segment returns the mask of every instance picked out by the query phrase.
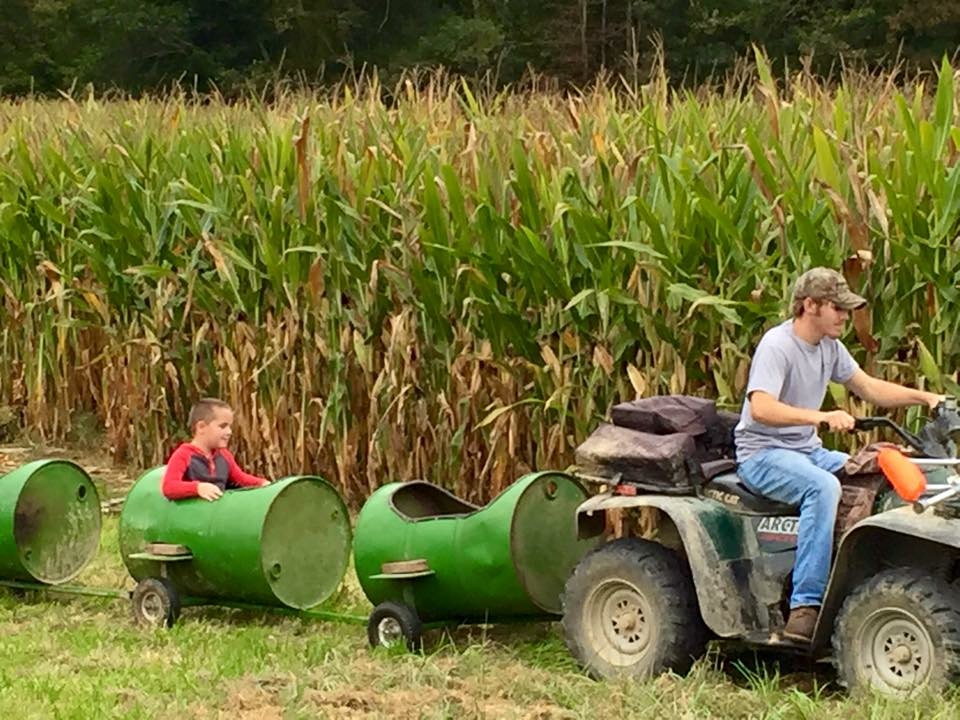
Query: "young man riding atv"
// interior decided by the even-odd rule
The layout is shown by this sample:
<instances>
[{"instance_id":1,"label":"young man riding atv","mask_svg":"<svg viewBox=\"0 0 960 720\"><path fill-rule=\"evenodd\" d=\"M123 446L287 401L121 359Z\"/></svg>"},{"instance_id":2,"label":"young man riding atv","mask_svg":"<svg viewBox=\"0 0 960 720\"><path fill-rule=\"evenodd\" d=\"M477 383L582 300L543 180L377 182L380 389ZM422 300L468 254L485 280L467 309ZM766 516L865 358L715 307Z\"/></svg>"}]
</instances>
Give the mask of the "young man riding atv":
<instances>
[{"instance_id":1,"label":"young man riding atv","mask_svg":"<svg viewBox=\"0 0 960 720\"><path fill-rule=\"evenodd\" d=\"M800 521L789 618L783 634L793 640L808 642L812 636L829 575L834 529L841 488L835 473L849 460L845 453L824 449L816 431L822 425L833 431L854 431L855 419L844 410L820 411L830 381L839 383L869 403L886 409L919 404L935 408L942 396L873 378L861 369L840 340L851 312L866 305L866 299L852 292L844 278L835 270L819 267L805 272L795 284L792 318L766 332L753 355L741 420L734 431L739 478L755 493L800 508Z\"/></svg>"},{"instance_id":2,"label":"young man riding atv","mask_svg":"<svg viewBox=\"0 0 960 720\"><path fill-rule=\"evenodd\" d=\"M577 475L607 487L576 509L579 537L605 535L608 541L583 557L567 580L562 600L565 639L575 659L596 677L648 677L669 669L682 672L702 654L709 638L834 660L840 681L853 690L871 688L895 696L960 680L960 460L956 459L960 420L957 400L888 383L863 373L838 339L851 312L865 303L835 271L817 268L801 276L795 288L792 318L768 331L756 349L741 414L719 412L711 400L686 396L660 396L621 403L577 450ZM824 449L815 431L824 425L837 432L891 427L912 449L912 459L887 448L915 476L910 486L895 474L861 462L869 451L848 462L847 454ZM839 382L867 401L882 407L928 405L933 412L916 435L885 418L854 418L844 411L820 411L829 381Z\"/></svg>"}]
</instances>

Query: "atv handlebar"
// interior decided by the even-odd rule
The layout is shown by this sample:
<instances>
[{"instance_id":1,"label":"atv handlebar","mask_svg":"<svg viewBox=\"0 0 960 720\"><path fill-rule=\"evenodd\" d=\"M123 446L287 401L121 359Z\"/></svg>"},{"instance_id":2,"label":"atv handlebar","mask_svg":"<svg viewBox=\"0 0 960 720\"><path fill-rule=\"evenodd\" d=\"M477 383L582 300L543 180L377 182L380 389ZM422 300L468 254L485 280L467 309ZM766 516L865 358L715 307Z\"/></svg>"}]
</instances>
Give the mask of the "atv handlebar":
<instances>
[{"instance_id":1,"label":"atv handlebar","mask_svg":"<svg viewBox=\"0 0 960 720\"><path fill-rule=\"evenodd\" d=\"M886 427L892 430L897 434L911 447L927 457L938 457L943 454L938 448L934 448L920 438L886 417L874 416L855 418L853 432L865 432ZM820 427L825 430L829 429L828 423L820 423Z\"/></svg>"},{"instance_id":2,"label":"atv handlebar","mask_svg":"<svg viewBox=\"0 0 960 720\"><path fill-rule=\"evenodd\" d=\"M926 485L926 489L935 493L917 499L911 503L915 513L922 513L929 508L945 502L952 501L960 495L960 461L957 457L957 444L960 439L960 409L957 398L947 397L934 408L931 416L917 434L912 433L888 418L872 416L855 418L853 431L865 432L885 428L891 429L913 449L919 452L920 458L913 457L909 460L919 466L951 467L953 470L945 485ZM821 429L828 430L828 423L818 423Z\"/></svg>"},{"instance_id":3,"label":"atv handlebar","mask_svg":"<svg viewBox=\"0 0 960 720\"><path fill-rule=\"evenodd\" d=\"M873 430L886 426L890 426L896 431L902 431L902 429L887 418L883 417L862 417L854 419L854 428L849 432L861 432ZM826 431L830 430L829 424L825 421L819 422L819 429Z\"/></svg>"},{"instance_id":4,"label":"atv handlebar","mask_svg":"<svg viewBox=\"0 0 960 720\"><path fill-rule=\"evenodd\" d=\"M887 418L881 417L862 417L855 419L854 431L868 431L877 429L888 424L888 423L892 424Z\"/></svg>"},{"instance_id":5,"label":"atv handlebar","mask_svg":"<svg viewBox=\"0 0 960 720\"><path fill-rule=\"evenodd\" d=\"M910 446L926 456L930 454L930 448L917 436L885 417L863 417L855 420L855 431L867 431L887 427L894 431Z\"/></svg>"}]
</instances>

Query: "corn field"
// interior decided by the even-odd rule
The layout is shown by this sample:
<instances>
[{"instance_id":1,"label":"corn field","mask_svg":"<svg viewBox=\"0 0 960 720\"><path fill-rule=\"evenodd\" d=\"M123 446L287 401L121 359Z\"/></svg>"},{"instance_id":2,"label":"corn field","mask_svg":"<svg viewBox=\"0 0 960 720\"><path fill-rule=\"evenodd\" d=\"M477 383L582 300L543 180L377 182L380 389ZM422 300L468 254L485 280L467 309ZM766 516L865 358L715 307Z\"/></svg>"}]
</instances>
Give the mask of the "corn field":
<instances>
[{"instance_id":1,"label":"corn field","mask_svg":"<svg viewBox=\"0 0 960 720\"><path fill-rule=\"evenodd\" d=\"M473 500L484 502L530 468L565 467L576 447L614 402L664 392L702 394L736 406L744 389L751 350L764 330L785 315L792 279L812 264L842 266L853 287L874 301L857 315L847 343L868 371L927 388L956 390L960 316L954 311L960 279L960 139L952 66L910 81L851 73L829 86L802 72L776 79L759 51L754 65L720 85L694 92L672 90L662 75L645 86L609 81L575 94L548 90L480 90L441 75L409 78L387 94L371 76L320 94L289 92L270 102L228 103L182 94L143 100L80 98L0 102L0 402L32 436L51 442L68 436L79 411L98 418L114 456L146 465L164 460L196 396L217 394L235 407L235 448L243 464L265 473L316 472L335 480L354 504L386 480L430 478Z\"/></svg>"}]
</instances>

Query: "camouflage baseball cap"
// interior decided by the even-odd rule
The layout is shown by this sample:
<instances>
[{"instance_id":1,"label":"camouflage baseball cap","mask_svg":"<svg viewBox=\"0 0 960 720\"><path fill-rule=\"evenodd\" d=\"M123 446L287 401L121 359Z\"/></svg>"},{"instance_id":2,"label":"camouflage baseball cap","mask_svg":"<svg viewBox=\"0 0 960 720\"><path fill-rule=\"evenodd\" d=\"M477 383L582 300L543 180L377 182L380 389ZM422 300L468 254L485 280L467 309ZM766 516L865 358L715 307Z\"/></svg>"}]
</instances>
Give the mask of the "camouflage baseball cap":
<instances>
[{"instance_id":1,"label":"camouflage baseball cap","mask_svg":"<svg viewBox=\"0 0 960 720\"><path fill-rule=\"evenodd\" d=\"M816 267L805 272L797 281L793 297L795 301L807 298L832 301L839 308L849 310L860 308L867 304L867 300L851 291L847 282L841 274L833 269L822 267Z\"/></svg>"}]
</instances>

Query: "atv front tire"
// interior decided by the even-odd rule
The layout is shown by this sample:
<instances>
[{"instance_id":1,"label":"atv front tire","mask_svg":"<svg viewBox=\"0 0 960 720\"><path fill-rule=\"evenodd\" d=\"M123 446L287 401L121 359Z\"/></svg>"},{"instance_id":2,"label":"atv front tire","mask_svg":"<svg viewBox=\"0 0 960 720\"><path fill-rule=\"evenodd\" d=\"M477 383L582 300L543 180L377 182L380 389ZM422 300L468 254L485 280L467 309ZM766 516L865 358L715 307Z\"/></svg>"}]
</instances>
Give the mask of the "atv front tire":
<instances>
[{"instance_id":1,"label":"atv front tire","mask_svg":"<svg viewBox=\"0 0 960 720\"><path fill-rule=\"evenodd\" d=\"M694 587L686 564L672 551L654 542L639 539L627 538L614 541L586 555L580 562L567 582L562 599L563 615L562 621L567 645L575 659L592 676L598 678L626 677L647 678L669 670L685 672L704 651L708 633L700 615Z\"/></svg>"},{"instance_id":2,"label":"atv front tire","mask_svg":"<svg viewBox=\"0 0 960 720\"><path fill-rule=\"evenodd\" d=\"M960 591L946 582L914 569L900 568L885 571L865 581L846 599L839 613L832 641L839 679L853 693L875 690L887 695L907 697L922 689L936 692L960 678Z\"/></svg>"}]
</instances>

